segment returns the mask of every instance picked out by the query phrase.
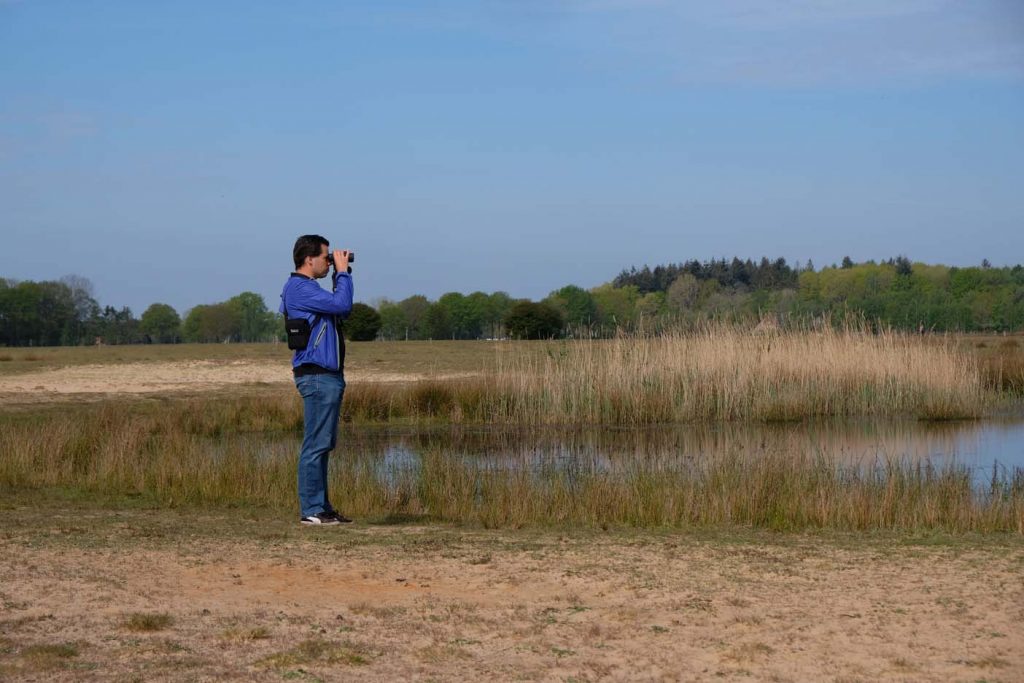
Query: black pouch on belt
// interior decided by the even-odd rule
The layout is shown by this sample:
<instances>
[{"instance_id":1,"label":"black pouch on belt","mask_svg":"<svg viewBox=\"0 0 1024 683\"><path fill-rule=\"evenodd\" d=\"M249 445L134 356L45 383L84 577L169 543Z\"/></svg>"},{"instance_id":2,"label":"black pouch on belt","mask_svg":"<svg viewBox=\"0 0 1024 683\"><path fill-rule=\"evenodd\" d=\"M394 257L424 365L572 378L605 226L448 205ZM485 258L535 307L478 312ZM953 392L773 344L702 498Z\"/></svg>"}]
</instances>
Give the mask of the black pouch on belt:
<instances>
[{"instance_id":1,"label":"black pouch on belt","mask_svg":"<svg viewBox=\"0 0 1024 683\"><path fill-rule=\"evenodd\" d=\"M288 347L291 350L303 350L307 348L311 334L311 327L308 320L304 318L285 318L285 325Z\"/></svg>"},{"instance_id":2,"label":"black pouch on belt","mask_svg":"<svg viewBox=\"0 0 1024 683\"><path fill-rule=\"evenodd\" d=\"M285 328L288 347L291 350L306 350L312 333L312 328L309 321L304 318L289 318L286 302L284 306L285 320Z\"/></svg>"}]
</instances>

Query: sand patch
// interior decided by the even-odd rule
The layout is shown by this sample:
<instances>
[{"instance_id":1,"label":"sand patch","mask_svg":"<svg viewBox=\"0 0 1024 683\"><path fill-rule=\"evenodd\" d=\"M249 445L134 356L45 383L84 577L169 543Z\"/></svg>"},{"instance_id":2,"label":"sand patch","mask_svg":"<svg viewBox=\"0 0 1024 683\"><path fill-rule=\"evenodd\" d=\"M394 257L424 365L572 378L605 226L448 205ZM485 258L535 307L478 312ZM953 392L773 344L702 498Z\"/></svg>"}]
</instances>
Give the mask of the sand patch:
<instances>
[{"instance_id":1,"label":"sand patch","mask_svg":"<svg viewBox=\"0 0 1024 683\"><path fill-rule=\"evenodd\" d=\"M29 679L40 674L28 653L39 643L72 643L79 653L63 665L89 666L103 678L274 680L315 677L322 680L770 680L783 681L970 680L1015 681L1024 678L1024 559L1019 548L933 548L867 543L861 550L807 538L755 545L701 540L685 535L585 536L358 525L314 532L284 521L190 519L191 512L116 513L117 525L83 515L47 514L50 531L40 530L27 510L0 540L0 676ZM132 613L167 615L171 624L148 634L131 631L124 619ZM75 680L75 669L47 670L48 680ZM232 535L214 540L201 531L214 523Z\"/></svg>"},{"instance_id":2,"label":"sand patch","mask_svg":"<svg viewBox=\"0 0 1024 683\"><path fill-rule=\"evenodd\" d=\"M192 361L76 365L0 377L0 394L9 394L16 399L41 394L51 396L67 394L142 394L208 390L250 384L289 385L293 382L290 367L287 363L257 363L250 361ZM477 373L449 373L445 374L401 373L356 369L347 369L346 377L347 382L401 383L432 379L450 379L476 376Z\"/></svg>"}]
</instances>

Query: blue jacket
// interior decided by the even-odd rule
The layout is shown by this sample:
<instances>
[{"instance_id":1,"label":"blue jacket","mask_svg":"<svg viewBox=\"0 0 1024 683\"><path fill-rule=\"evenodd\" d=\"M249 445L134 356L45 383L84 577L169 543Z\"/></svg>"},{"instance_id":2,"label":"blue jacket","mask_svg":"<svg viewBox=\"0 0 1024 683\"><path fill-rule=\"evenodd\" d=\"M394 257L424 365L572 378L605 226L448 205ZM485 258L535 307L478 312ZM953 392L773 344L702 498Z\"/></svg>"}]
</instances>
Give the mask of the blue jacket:
<instances>
[{"instance_id":1,"label":"blue jacket","mask_svg":"<svg viewBox=\"0 0 1024 683\"><path fill-rule=\"evenodd\" d=\"M306 318L310 323L311 331L310 340L305 350L296 350L293 359L293 368L305 364L313 364L332 371L342 371L344 363L344 341L340 334L340 321L348 317L353 306L353 287L351 275L347 273L334 273L334 293L325 291L315 280L299 273L292 273L283 288L281 296L282 302L278 312L286 313L286 318Z\"/></svg>"}]
</instances>

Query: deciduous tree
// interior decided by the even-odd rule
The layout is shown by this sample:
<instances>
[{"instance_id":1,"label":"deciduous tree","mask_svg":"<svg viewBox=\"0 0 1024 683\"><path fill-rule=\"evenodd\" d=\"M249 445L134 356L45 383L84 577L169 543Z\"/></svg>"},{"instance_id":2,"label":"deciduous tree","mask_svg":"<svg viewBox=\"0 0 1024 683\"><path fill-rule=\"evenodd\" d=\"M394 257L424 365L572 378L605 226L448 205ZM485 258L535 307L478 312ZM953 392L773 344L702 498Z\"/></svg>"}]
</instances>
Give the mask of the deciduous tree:
<instances>
[{"instance_id":1,"label":"deciduous tree","mask_svg":"<svg viewBox=\"0 0 1024 683\"><path fill-rule=\"evenodd\" d=\"M161 303L154 303L147 308L140 318L139 327L140 332L149 337L151 341L158 343L175 343L181 340L181 319L177 312L170 305Z\"/></svg>"},{"instance_id":2,"label":"deciduous tree","mask_svg":"<svg viewBox=\"0 0 1024 683\"><path fill-rule=\"evenodd\" d=\"M381 328L381 316L375 309L368 305L361 303L355 303L349 316L344 322L344 329L346 338L352 341L371 341L375 339Z\"/></svg>"}]
</instances>

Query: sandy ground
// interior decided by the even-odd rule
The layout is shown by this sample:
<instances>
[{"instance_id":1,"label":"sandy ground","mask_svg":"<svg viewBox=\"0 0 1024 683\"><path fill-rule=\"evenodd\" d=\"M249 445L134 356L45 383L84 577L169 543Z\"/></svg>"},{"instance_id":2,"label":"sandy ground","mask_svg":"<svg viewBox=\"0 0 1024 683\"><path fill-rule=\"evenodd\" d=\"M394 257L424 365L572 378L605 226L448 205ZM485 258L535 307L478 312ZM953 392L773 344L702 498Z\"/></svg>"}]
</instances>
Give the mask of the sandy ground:
<instances>
[{"instance_id":1,"label":"sandy ground","mask_svg":"<svg viewBox=\"0 0 1024 683\"><path fill-rule=\"evenodd\" d=\"M521 680L1024 681L1024 545L1012 539L1001 544L958 541L933 545L849 536L764 535L478 531L432 526L358 524L348 527L312 530L286 520L226 513L85 510L39 516L33 509L16 507L0 511L0 680Z\"/></svg>"},{"instance_id":2,"label":"sandy ground","mask_svg":"<svg viewBox=\"0 0 1024 683\"><path fill-rule=\"evenodd\" d=\"M60 399L63 395L106 394L136 394L201 391L249 384L292 384L290 365L286 363L257 363L250 361L195 361L78 365L52 369L42 369L31 372L0 377L0 395L19 401L31 400L33 396L43 400ZM354 369L346 369L346 379L350 382L409 382L428 378L445 379L471 376L476 373L451 373L443 374L401 373Z\"/></svg>"}]
</instances>

